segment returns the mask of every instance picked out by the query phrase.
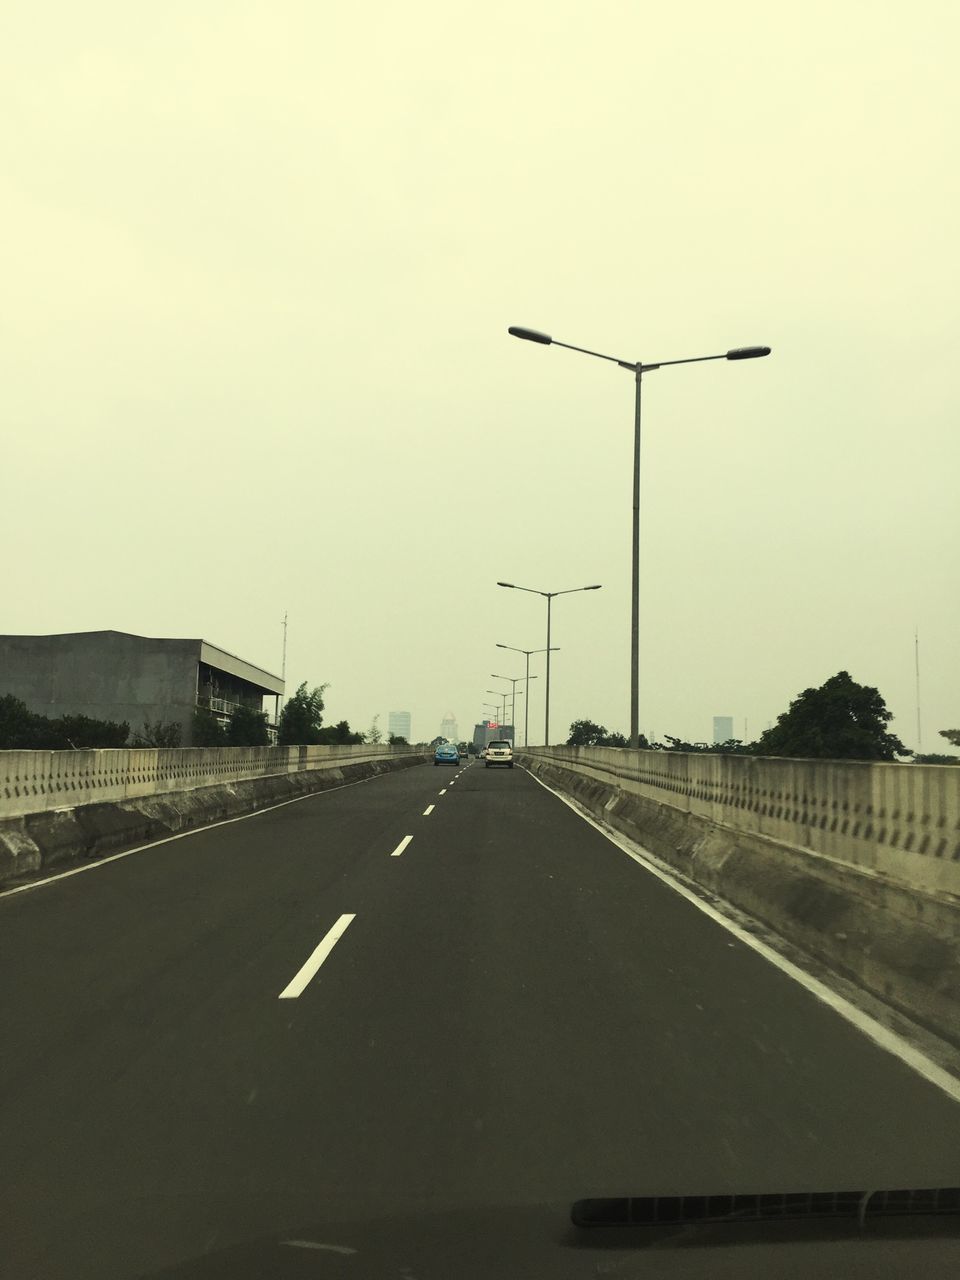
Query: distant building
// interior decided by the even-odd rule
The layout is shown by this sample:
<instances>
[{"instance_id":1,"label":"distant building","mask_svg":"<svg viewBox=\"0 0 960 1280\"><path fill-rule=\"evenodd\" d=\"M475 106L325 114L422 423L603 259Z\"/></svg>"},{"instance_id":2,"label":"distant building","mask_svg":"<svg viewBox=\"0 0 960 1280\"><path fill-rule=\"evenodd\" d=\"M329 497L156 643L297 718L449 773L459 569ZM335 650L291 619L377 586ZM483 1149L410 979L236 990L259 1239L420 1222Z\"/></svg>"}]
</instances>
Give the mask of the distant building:
<instances>
[{"instance_id":1,"label":"distant building","mask_svg":"<svg viewBox=\"0 0 960 1280\"><path fill-rule=\"evenodd\" d=\"M131 734L141 730L145 722L175 722L181 725L183 746L191 745L194 713L198 706L209 709L225 725L240 706L263 711L265 697L274 701L270 738L275 739L279 702L284 692L284 680L201 639L150 638L109 630L39 636L0 636L0 696L11 694L23 701L30 711L54 718L66 715L83 715L96 719L130 723Z\"/></svg>"},{"instance_id":2,"label":"distant building","mask_svg":"<svg viewBox=\"0 0 960 1280\"><path fill-rule=\"evenodd\" d=\"M411 714L406 711L391 711L388 715L388 734L397 737L403 737L407 742L411 742Z\"/></svg>"},{"instance_id":3,"label":"distant building","mask_svg":"<svg viewBox=\"0 0 960 1280\"><path fill-rule=\"evenodd\" d=\"M729 716L713 716L713 743L716 745L722 744L733 739L734 735L733 722L733 717Z\"/></svg>"},{"instance_id":4,"label":"distant building","mask_svg":"<svg viewBox=\"0 0 960 1280\"><path fill-rule=\"evenodd\" d=\"M457 721L452 711L448 711L442 721L440 731L441 736L452 742L459 742L459 733Z\"/></svg>"},{"instance_id":5,"label":"distant building","mask_svg":"<svg viewBox=\"0 0 960 1280\"><path fill-rule=\"evenodd\" d=\"M478 750L486 747L492 740L505 740L514 743L514 730L512 725L503 725L495 721L486 721L474 726L473 737L473 745Z\"/></svg>"}]
</instances>

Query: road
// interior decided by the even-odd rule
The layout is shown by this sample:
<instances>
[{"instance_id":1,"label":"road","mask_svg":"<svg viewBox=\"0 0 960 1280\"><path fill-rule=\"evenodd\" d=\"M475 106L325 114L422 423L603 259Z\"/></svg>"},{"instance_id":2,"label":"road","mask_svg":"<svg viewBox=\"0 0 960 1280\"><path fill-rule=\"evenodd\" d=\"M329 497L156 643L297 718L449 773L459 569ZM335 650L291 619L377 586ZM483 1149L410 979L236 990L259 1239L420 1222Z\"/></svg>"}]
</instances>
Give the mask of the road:
<instances>
[{"instance_id":1,"label":"road","mask_svg":"<svg viewBox=\"0 0 960 1280\"><path fill-rule=\"evenodd\" d=\"M573 1199L602 1195L954 1185L960 1148L960 1106L624 853L528 774L463 763L457 770L418 766L199 832L0 899L0 1275L48 1280L145 1276L242 1275L235 1250L268 1237L304 1262L302 1274L359 1276L362 1250L392 1247L391 1275L424 1280L396 1251L425 1230L463 1242L468 1222L482 1225L469 1254L480 1275L476 1240L524 1251L541 1223L559 1223ZM190 1268L203 1254L224 1258L223 1270Z\"/></svg>"}]
</instances>

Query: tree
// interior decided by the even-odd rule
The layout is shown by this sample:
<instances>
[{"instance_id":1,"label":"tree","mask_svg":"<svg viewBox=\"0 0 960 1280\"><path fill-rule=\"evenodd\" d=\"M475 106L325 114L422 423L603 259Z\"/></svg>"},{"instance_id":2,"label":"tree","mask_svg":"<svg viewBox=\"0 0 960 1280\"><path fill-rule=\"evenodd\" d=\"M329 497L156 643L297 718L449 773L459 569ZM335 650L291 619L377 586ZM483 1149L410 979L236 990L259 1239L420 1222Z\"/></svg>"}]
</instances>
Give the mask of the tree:
<instances>
[{"instance_id":1,"label":"tree","mask_svg":"<svg viewBox=\"0 0 960 1280\"><path fill-rule=\"evenodd\" d=\"M373 717L370 727L365 736L366 741L373 744L378 744L382 741L383 735L378 725L379 713Z\"/></svg>"},{"instance_id":2,"label":"tree","mask_svg":"<svg viewBox=\"0 0 960 1280\"><path fill-rule=\"evenodd\" d=\"M388 745L409 745L407 739L401 735L390 734L388 738Z\"/></svg>"},{"instance_id":3,"label":"tree","mask_svg":"<svg viewBox=\"0 0 960 1280\"><path fill-rule=\"evenodd\" d=\"M284 705L279 721L278 741L280 745L316 745L320 740L324 706L323 695L329 685L325 684L308 691L306 682L303 682L292 697Z\"/></svg>"},{"instance_id":4,"label":"tree","mask_svg":"<svg viewBox=\"0 0 960 1280\"><path fill-rule=\"evenodd\" d=\"M574 721L571 725L566 745L577 746L606 746L625 747L629 745L628 740L623 734L616 732L609 732L605 726L599 725L587 719ZM644 735L640 735L639 744L641 748L647 748L649 744Z\"/></svg>"},{"instance_id":5,"label":"tree","mask_svg":"<svg viewBox=\"0 0 960 1280\"><path fill-rule=\"evenodd\" d=\"M154 722L145 721L142 730L134 735L130 746L138 747L175 748L180 747L182 742L182 728L179 722L174 721L166 722L158 720Z\"/></svg>"},{"instance_id":6,"label":"tree","mask_svg":"<svg viewBox=\"0 0 960 1280\"><path fill-rule=\"evenodd\" d=\"M234 710L226 731L226 741L228 746L245 747L269 745L269 736L267 729L266 714L261 710L241 705Z\"/></svg>"},{"instance_id":7,"label":"tree","mask_svg":"<svg viewBox=\"0 0 960 1280\"><path fill-rule=\"evenodd\" d=\"M879 760L893 761L896 757L910 754L899 739L885 728L892 717L877 689L857 684L846 671L840 671L819 687L805 689L778 718L777 724L763 733L755 745L756 754L800 758Z\"/></svg>"},{"instance_id":8,"label":"tree","mask_svg":"<svg viewBox=\"0 0 960 1280\"><path fill-rule=\"evenodd\" d=\"M960 729L939 730L941 736L945 737L952 745L960 746Z\"/></svg>"},{"instance_id":9,"label":"tree","mask_svg":"<svg viewBox=\"0 0 960 1280\"><path fill-rule=\"evenodd\" d=\"M319 731L319 744L336 745L359 744L365 740L363 734L351 730L349 724L346 720L342 720L335 726L326 726Z\"/></svg>"},{"instance_id":10,"label":"tree","mask_svg":"<svg viewBox=\"0 0 960 1280\"><path fill-rule=\"evenodd\" d=\"M66 749L100 749L123 748L127 743L130 730L129 723L100 720L81 715L68 716L51 719L37 715L36 720L46 726L45 732L50 734L50 744L47 749L61 750Z\"/></svg>"},{"instance_id":11,"label":"tree","mask_svg":"<svg viewBox=\"0 0 960 1280\"><path fill-rule=\"evenodd\" d=\"M10 693L0 698L0 749L9 750L26 750L33 749L34 736L33 731L35 717L28 709L25 703Z\"/></svg>"},{"instance_id":12,"label":"tree","mask_svg":"<svg viewBox=\"0 0 960 1280\"><path fill-rule=\"evenodd\" d=\"M81 715L71 715L52 718L30 712L25 703L13 695L6 695L0 699L0 749L41 750L102 749L119 748L126 745L129 734L129 723L99 720Z\"/></svg>"},{"instance_id":13,"label":"tree","mask_svg":"<svg viewBox=\"0 0 960 1280\"><path fill-rule=\"evenodd\" d=\"M742 740L730 739L721 744L710 744L701 742L691 743L669 735L664 735L665 745L654 748L669 751L693 753L734 754L753 754L752 748L743 744Z\"/></svg>"},{"instance_id":14,"label":"tree","mask_svg":"<svg viewBox=\"0 0 960 1280\"><path fill-rule=\"evenodd\" d=\"M914 753L912 762L916 764L937 764L960 765L960 757L944 754L933 753L925 754L920 754Z\"/></svg>"},{"instance_id":15,"label":"tree","mask_svg":"<svg viewBox=\"0 0 960 1280\"><path fill-rule=\"evenodd\" d=\"M194 712L191 734L191 742L194 747L214 747L226 745L226 732L217 717L206 707L197 707Z\"/></svg>"}]
</instances>

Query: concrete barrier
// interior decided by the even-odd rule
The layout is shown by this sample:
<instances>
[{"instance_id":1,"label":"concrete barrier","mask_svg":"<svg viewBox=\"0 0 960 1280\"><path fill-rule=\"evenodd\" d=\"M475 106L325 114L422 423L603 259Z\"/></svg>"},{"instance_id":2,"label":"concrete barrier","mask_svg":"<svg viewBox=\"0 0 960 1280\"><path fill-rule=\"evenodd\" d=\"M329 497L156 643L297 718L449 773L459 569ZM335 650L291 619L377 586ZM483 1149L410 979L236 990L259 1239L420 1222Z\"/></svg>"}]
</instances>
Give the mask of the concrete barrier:
<instances>
[{"instance_id":1,"label":"concrete barrier","mask_svg":"<svg viewBox=\"0 0 960 1280\"><path fill-rule=\"evenodd\" d=\"M343 747L183 749L153 749L140 751L42 752L0 752L0 883L6 883L73 859L100 856L320 791L424 762L425 756L412 747L360 746Z\"/></svg>"},{"instance_id":2,"label":"concrete barrier","mask_svg":"<svg viewBox=\"0 0 960 1280\"><path fill-rule=\"evenodd\" d=\"M61 751L0 751L0 819L77 805L117 801L260 777L323 769L343 764L398 758L417 753L413 747L376 744L292 747L137 749Z\"/></svg>"},{"instance_id":3,"label":"concrete barrier","mask_svg":"<svg viewBox=\"0 0 960 1280\"><path fill-rule=\"evenodd\" d=\"M604 822L634 840L710 892L740 908L829 967L953 1043L960 1044L960 769L944 766L891 765L641 752L610 748L538 748L520 752L520 762Z\"/></svg>"}]
</instances>

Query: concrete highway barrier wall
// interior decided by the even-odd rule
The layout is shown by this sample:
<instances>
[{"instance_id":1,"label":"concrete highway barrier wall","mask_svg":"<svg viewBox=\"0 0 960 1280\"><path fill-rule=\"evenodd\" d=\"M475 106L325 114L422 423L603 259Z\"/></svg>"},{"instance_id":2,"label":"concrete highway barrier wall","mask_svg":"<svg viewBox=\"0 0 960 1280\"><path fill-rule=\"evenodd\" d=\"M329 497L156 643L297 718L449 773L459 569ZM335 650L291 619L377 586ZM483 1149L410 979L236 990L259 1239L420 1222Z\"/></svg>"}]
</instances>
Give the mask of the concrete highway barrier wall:
<instances>
[{"instance_id":1,"label":"concrete highway barrier wall","mask_svg":"<svg viewBox=\"0 0 960 1280\"><path fill-rule=\"evenodd\" d=\"M360 744L343 746L141 749L42 752L38 751L0 751L0 884L23 876L72 858L97 856L258 809L290 799L424 761L423 751L407 746Z\"/></svg>"},{"instance_id":2,"label":"concrete highway barrier wall","mask_svg":"<svg viewBox=\"0 0 960 1280\"><path fill-rule=\"evenodd\" d=\"M763 758L599 748L530 748L518 754L527 769L578 801L597 818L636 841L707 890L737 906L825 964L960 1046L960 767Z\"/></svg>"}]
</instances>

